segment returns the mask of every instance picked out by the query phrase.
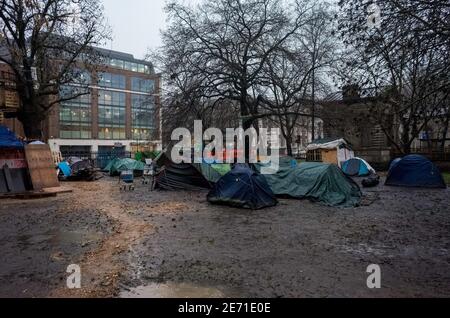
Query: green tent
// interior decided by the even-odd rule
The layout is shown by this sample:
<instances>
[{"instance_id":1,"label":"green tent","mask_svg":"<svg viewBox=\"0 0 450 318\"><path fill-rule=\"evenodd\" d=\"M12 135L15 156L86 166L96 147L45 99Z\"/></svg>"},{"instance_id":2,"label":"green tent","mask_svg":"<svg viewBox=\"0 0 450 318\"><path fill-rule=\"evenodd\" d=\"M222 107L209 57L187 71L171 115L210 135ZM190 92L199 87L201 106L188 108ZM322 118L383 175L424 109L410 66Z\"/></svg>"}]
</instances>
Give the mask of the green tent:
<instances>
[{"instance_id":1,"label":"green tent","mask_svg":"<svg viewBox=\"0 0 450 318\"><path fill-rule=\"evenodd\" d=\"M265 176L273 192L278 196L287 196L300 199L309 199L316 202L318 201L330 206L352 207L359 205L362 194L358 185L352 180L344 175L342 171L337 166L328 164L318 163L304 163L298 164L293 158L281 158L279 171L272 174L266 174ZM264 165L259 164L255 167L260 171Z\"/></svg>"},{"instance_id":2,"label":"green tent","mask_svg":"<svg viewBox=\"0 0 450 318\"><path fill-rule=\"evenodd\" d=\"M130 170L137 171L143 171L145 166L144 162L137 161L133 159L129 158L117 158L110 161L110 163L106 166L105 170L108 171L111 176L117 175L122 171Z\"/></svg>"},{"instance_id":3,"label":"green tent","mask_svg":"<svg viewBox=\"0 0 450 318\"><path fill-rule=\"evenodd\" d=\"M231 165L229 164L211 164L204 163L200 164L193 164L202 174L208 181L212 183L216 183L220 178L230 171L231 171Z\"/></svg>"}]
</instances>

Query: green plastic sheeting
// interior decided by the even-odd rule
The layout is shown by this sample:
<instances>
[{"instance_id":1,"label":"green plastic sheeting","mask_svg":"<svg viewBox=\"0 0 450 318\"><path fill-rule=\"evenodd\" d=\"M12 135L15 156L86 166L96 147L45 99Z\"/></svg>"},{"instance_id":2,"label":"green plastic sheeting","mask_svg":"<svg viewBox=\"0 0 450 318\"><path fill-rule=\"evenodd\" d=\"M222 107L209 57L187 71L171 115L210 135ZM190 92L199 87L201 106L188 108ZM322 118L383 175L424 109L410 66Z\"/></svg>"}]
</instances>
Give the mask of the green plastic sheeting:
<instances>
[{"instance_id":1,"label":"green plastic sheeting","mask_svg":"<svg viewBox=\"0 0 450 318\"><path fill-rule=\"evenodd\" d=\"M145 166L145 164L144 163L130 158L126 158L120 159L121 158L117 158L113 160L106 166L105 170L108 171L111 176L116 175L117 175L122 171L130 170L137 171L143 171Z\"/></svg>"},{"instance_id":2,"label":"green plastic sheeting","mask_svg":"<svg viewBox=\"0 0 450 318\"><path fill-rule=\"evenodd\" d=\"M300 199L308 199L315 202L321 202L329 206L351 207L359 205L362 194L358 185L344 174L337 166L328 164L318 163L306 163L296 164L295 160L288 158L280 158L280 169L274 174L265 174L266 179L273 192L278 196L287 196ZM259 164L255 167L260 171L264 165Z\"/></svg>"},{"instance_id":3,"label":"green plastic sheeting","mask_svg":"<svg viewBox=\"0 0 450 318\"><path fill-rule=\"evenodd\" d=\"M215 170L222 176L226 175L227 173L231 171L231 164L212 164L211 167Z\"/></svg>"},{"instance_id":4,"label":"green plastic sheeting","mask_svg":"<svg viewBox=\"0 0 450 318\"><path fill-rule=\"evenodd\" d=\"M209 182L215 183L223 176L230 171L231 171L231 165L227 164L209 164L204 163L200 164L194 164L194 165L202 174Z\"/></svg>"}]
</instances>

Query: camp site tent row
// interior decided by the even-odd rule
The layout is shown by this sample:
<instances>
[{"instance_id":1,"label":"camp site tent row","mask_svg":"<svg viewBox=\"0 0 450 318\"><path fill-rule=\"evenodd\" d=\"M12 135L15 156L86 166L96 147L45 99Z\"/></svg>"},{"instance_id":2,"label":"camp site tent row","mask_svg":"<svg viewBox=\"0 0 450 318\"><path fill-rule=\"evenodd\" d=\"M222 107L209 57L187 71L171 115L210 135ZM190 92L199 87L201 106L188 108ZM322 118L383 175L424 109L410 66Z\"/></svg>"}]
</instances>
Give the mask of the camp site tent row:
<instances>
[{"instance_id":1,"label":"camp site tent row","mask_svg":"<svg viewBox=\"0 0 450 318\"><path fill-rule=\"evenodd\" d=\"M135 159L127 158L116 158L109 162L109 163L105 168L104 170L108 172L111 176L116 176L120 174L120 172L125 171L133 171L137 172L140 171L144 171L145 165L143 162L134 160Z\"/></svg>"}]
</instances>

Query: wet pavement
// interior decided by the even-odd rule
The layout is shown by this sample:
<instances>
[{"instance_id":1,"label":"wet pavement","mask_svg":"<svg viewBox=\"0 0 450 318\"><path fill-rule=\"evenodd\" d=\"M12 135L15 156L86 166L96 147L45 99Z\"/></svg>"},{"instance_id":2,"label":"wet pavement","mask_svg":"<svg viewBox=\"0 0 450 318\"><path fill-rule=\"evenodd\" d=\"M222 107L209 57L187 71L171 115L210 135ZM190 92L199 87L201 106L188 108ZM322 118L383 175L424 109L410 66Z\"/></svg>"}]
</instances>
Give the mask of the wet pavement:
<instances>
[{"instance_id":1,"label":"wet pavement","mask_svg":"<svg viewBox=\"0 0 450 318\"><path fill-rule=\"evenodd\" d=\"M138 184L135 192L120 192L117 180L107 178L91 183L65 183L75 191L55 198L28 201L0 200L0 297L297 297L450 297L450 191L378 187L366 192L361 207L346 209L333 208L306 201L284 200L276 207L259 211L250 211L210 205L206 202L206 192L151 192L148 186ZM366 284L367 276L366 269L371 263L380 265L382 272L382 289L369 291ZM66 286L67 268L71 264L79 264L82 271L82 290L69 290Z\"/></svg>"}]
</instances>

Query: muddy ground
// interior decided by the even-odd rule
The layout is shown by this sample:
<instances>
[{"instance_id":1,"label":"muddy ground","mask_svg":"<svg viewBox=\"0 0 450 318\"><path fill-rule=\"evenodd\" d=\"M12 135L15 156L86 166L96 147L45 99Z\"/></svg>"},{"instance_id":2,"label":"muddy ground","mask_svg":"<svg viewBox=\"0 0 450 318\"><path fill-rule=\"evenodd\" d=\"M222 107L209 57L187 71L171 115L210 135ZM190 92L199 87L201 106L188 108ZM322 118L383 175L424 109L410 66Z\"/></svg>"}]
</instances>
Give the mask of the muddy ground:
<instances>
[{"instance_id":1,"label":"muddy ground","mask_svg":"<svg viewBox=\"0 0 450 318\"><path fill-rule=\"evenodd\" d=\"M379 187L366 192L362 207L348 209L337 209L306 201L284 200L276 207L259 211L250 211L210 205L206 202L206 192L149 192L149 186L138 185L135 192L120 192L116 179L105 178L92 183L69 183L64 185L75 191L55 198L28 201L0 200L0 297L205 297L450 297L450 190L426 190ZM366 267L371 264L379 264L382 272L382 289L369 290L366 285ZM82 289L70 290L66 287L67 267L70 263L80 265L82 272Z\"/></svg>"}]
</instances>

